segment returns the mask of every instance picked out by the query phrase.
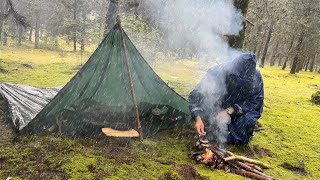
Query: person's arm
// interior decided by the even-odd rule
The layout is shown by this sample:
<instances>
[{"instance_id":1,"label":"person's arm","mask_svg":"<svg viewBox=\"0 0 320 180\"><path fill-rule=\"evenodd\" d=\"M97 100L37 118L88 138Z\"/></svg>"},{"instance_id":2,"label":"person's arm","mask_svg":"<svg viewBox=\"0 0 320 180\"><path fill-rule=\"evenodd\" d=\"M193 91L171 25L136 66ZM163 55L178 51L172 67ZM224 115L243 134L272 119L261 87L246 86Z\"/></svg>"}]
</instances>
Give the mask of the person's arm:
<instances>
[{"instance_id":1,"label":"person's arm","mask_svg":"<svg viewBox=\"0 0 320 180\"><path fill-rule=\"evenodd\" d=\"M264 92L263 83L263 81L260 72L256 74L256 80L255 87L252 93L252 96L247 100L243 100L245 101L238 102L233 105L232 106L234 110L234 115L241 115L251 111L255 111L261 114L263 109Z\"/></svg>"},{"instance_id":2,"label":"person's arm","mask_svg":"<svg viewBox=\"0 0 320 180\"><path fill-rule=\"evenodd\" d=\"M191 117L195 120L196 120L195 118L199 116L199 117L203 117L203 110L201 106L201 105L203 101L203 95L196 87L190 94L188 99L189 101L189 109L191 113Z\"/></svg>"},{"instance_id":3,"label":"person's arm","mask_svg":"<svg viewBox=\"0 0 320 180\"><path fill-rule=\"evenodd\" d=\"M192 117L195 121L195 128L198 134L201 135L205 135L206 133L204 130L204 124L202 120L203 114L203 109L201 108L201 104L203 99L203 95L199 90L195 89L190 93L189 98L189 107L191 114Z\"/></svg>"},{"instance_id":4,"label":"person's arm","mask_svg":"<svg viewBox=\"0 0 320 180\"><path fill-rule=\"evenodd\" d=\"M219 89L219 85L222 86L218 83L222 83L219 80L219 75L220 67L216 67L214 68L209 70L203 78L191 92L188 99L189 101L189 109L191 113L191 115L194 120L198 116L203 117L204 113L204 111L203 107L205 103L205 98L209 98L209 96L214 96L214 93Z\"/></svg>"},{"instance_id":5,"label":"person's arm","mask_svg":"<svg viewBox=\"0 0 320 180\"><path fill-rule=\"evenodd\" d=\"M221 120L226 120L230 118L235 114L235 111L233 107L231 106L218 113L217 118Z\"/></svg>"},{"instance_id":6,"label":"person's arm","mask_svg":"<svg viewBox=\"0 0 320 180\"><path fill-rule=\"evenodd\" d=\"M216 79L217 74L217 70L215 69L210 69L205 76L200 82L191 92L188 99L189 101L189 109L191 113L191 117L195 120L195 128L199 135L205 135L203 119L204 113L205 113L203 108L204 104L204 99L209 97L204 96L208 96L208 92L214 91L213 87L217 84Z\"/></svg>"}]
</instances>

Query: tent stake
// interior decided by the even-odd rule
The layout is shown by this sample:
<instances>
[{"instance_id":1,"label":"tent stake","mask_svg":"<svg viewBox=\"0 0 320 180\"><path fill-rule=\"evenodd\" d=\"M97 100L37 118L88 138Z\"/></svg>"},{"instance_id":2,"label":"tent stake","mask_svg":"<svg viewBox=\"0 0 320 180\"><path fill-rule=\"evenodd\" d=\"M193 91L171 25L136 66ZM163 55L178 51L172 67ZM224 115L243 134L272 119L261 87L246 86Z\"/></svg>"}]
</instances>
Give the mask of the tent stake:
<instances>
[{"instance_id":1,"label":"tent stake","mask_svg":"<svg viewBox=\"0 0 320 180\"><path fill-rule=\"evenodd\" d=\"M142 129L141 126L139 112L138 107L134 90L132 78L131 72L129 66L128 56L126 46L125 44L123 30L122 30L120 17L119 14L116 18L116 21L119 26L120 34L122 43L122 47L124 51L124 54L126 62L126 66L128 74L128 76L130 84L130 88L133 102L135 109L136 118L139 135L141 141L143 141Z\"/></svg>"}]
</instances>

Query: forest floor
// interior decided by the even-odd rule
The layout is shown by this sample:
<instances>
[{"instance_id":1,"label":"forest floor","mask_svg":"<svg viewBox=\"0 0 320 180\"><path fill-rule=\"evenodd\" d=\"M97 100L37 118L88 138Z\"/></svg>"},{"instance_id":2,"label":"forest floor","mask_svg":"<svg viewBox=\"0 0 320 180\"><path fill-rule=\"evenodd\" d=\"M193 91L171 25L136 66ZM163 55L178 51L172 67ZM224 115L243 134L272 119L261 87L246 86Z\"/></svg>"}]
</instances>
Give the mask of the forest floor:
<instances>
[{"instance_id":1,"label":"forest floor","mask_svg":"<svg viewBox=\"0 0 320 180\"><path fill-rule=\"evenodd\" d=\"M196 164L187 157L194 142L194 131L186 129L182 131L174 130L160 133L154 137L145 140L143 144L136 140L103 139L98 141L87 139L72 139L54 136L41 136L37 135L14 138L13 133L4 123L5 115L0 108L0 179L11 177L17 179L152 179L244 179L238 175L226 174L221 170L212 171L200 164ZM291 76L287 70L283 71L278 67L267 67L260 70L264 78L265 92L264 113L259 121L265 130L257 132L247 147L241 147L229 146L228 149L237 154L247 156L270 164L273 168L266 171L266 173L278 179L320 179L320 107L312 104L310 100L311 95L320 89L320 77L318 73L302 72ZM79 70L80 58L79 53L42 50L35 50L27 47L19 48L0 46L0 81L44 87L48 87L64 85ZM196 71L194 67L201 67L197 61L187 60L170 61L154 63L154 68L157 74L174 89L179 93L186 97L194 85L199 81L205 70Z\"/></svg>"}]
</instances>

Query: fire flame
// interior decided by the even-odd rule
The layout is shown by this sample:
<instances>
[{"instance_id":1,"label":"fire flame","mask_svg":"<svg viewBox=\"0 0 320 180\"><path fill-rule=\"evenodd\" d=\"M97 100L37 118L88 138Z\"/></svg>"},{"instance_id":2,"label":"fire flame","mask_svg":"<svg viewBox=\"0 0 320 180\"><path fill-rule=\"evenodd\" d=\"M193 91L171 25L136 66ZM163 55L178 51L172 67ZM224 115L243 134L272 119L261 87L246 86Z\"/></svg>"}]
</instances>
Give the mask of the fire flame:
<instances>
[{"instance_id":1,"label":"fire flame","mask_svg":"<svg viewBox=\"0 0 320 180\"><path fill-rule=\"evenodd\" d=\"M203 161L207 161L211 160L214 156L214 153L210 150L206 150L202 155Z\"/></svg>"}]
</instances>

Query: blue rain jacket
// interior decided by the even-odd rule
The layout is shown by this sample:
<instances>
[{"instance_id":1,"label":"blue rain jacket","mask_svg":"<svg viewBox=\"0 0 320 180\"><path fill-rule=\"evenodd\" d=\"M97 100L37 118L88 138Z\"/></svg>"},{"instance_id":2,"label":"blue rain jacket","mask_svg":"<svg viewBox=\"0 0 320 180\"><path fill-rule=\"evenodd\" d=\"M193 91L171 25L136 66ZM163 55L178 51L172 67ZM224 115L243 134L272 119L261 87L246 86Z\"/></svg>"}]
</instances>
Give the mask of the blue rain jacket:
<instances>
[{"instance_id":1,"label":"blue rain jacket","mask_svg":"<svg viewBox=\"0 0 320 180\"><path fill-rule=\"evenodd\" d=\"M240 145L247 144L253 135L255 124L262 114L263 108L264 92L262 76L256 68L256 59L254 54L250 53L242 53L239 57L232 61L224 64L219 65L209 70L205 76L198 85L194 88L189 97L189 107L192 117L200 116L204 122L205 126L208 127L208 115L211 113L217 113L229 107L234 107L235 112L231 117L231 122L228 126L229 134L227 140L228 144L236 144ZM211 131L206 128L205 131Z\"/></svg>"}]
</instances>

